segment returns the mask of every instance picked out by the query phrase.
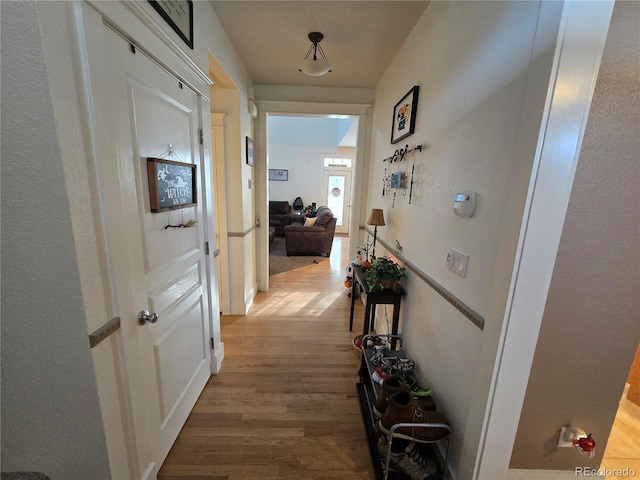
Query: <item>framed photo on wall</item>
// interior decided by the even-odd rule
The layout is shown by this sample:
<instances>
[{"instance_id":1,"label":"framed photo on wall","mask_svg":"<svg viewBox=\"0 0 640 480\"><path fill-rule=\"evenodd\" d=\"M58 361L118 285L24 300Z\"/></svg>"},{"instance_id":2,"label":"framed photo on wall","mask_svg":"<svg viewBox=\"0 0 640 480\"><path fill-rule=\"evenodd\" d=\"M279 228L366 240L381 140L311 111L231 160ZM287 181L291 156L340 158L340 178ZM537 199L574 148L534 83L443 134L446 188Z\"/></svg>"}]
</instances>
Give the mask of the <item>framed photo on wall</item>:
<instances>
[{"instance_id":1,"label":"framed photo on wall","mask_svg":"<svg viewBox=\"0 0 640 480\"><path fill-rule=\"evenodd\" d=\"M415 86L394 106L393 113L391 140L391 144L394 144L414 133L417 109L419 86Z\"/></svg>"},{"instance_id":2,"label":"framed photo on wall","mask_svg":"<svg viewBox=\"0 0 640 480\"><path fill-rule=\"evenodd\" d=\"M194 48L193 33L193 4L192 0L148 0L152 6L192 50Z\"/></svg>"},{"instance_id":3,"label":"framed photo on wall","mask_svg":"<svg viewBox=\"0 0 640 480\"><path fill-rule=\"evenodd\" d=\"M253 166L254 164L254 143L253 141L250 137L246 136L246 162L249 166Z\"/></svg>"}]
</instances>

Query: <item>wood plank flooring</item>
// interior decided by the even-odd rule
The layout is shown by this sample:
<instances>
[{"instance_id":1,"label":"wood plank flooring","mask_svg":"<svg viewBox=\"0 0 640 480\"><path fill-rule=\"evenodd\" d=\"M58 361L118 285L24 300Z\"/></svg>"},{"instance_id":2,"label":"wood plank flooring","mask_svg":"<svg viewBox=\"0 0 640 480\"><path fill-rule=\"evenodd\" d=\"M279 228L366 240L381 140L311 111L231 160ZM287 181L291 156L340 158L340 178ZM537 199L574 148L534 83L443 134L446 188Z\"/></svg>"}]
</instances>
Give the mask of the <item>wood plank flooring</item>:
<instances>
[{"instance_id":1,"label":"wood plank flooring","mask_svg":"<svg viewBox=\"0 0 640 480\"><path fill-rule=\"evenodd\" d=\"M640 475L640 406L627 399L628 383L620 402L619 408L607 442L603 459L600 467L606 475L607 480L619 480ZM624 469L629 469L635 472L633 476Z\"/></svg>"},{"instance_id":2,"label":"wood plank flooring","mask_svg":"<svg viewBox=\"0 0 640 480\"><path fill-rule=\"evenodd\" d=\"M336 236L330 260L270 277L270 291L258 293L248 316L224 316L221 321L222 337L225 347L225 357L220 374L211 377L157 476L161 480L364 480L374 478L355 387L357 380L358 356L351 346L351 339L362 328L363 308L358 301L353 333L348 331L350 300L343 284L348 256L348 238Z\"/></svg>"}]
</instances>

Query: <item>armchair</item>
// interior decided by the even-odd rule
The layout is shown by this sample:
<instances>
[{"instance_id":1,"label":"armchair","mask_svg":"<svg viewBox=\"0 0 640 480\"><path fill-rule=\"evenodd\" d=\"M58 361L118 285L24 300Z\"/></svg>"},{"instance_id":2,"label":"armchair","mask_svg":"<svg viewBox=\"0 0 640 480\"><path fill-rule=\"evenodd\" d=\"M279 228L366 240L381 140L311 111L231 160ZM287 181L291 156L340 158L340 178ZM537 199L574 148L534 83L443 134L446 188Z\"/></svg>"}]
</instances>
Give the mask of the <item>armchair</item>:
<instances>
[{"instance_id":1,"label":"armchair","mask_svg":"<svg viewBox=\"0 0 640 480\"><path fill-rule=\"evenodd\" d=\"M313 226L299 226L289 225L284 227L286 256L299 255L324 255L328 257L331 251L337 221L332 212L328 207L324 206L318 208L316 219L316 224Z\"/></svg>"}]
</instances>

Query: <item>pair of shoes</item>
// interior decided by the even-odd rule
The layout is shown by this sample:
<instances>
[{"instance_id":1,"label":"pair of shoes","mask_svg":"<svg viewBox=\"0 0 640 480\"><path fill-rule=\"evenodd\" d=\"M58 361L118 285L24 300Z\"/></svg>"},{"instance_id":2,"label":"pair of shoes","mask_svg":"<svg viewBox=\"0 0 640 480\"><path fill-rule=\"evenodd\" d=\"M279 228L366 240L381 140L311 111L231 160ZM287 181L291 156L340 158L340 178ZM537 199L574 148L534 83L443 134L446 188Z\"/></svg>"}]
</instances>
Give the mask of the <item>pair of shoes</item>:
<instances>
[{"instance_id":1,"label":"pair of shoes","mask_svg":"<svg viewBox=\"0 0 640 480\"><path fill-rule=\"evenodd\" d=\"M386 357L382 358L381 363L382 367L386 370L390 372L394 372L408 374L413 372L415 364L412 359L401 358L397 356L393 357Z\"/></svg>"},{"instance_id":2,"label":"pair of shoes","mask_svg":"<svg viewBox=\"0 0 640 480\"><path fill-rule=\"evenodd\" d=\"M388 405L379 423L380 430L386 435L390 435L390 429L395 425L401 423L417 424L418 423L428 423L450 425L445 415L440 412L423 409L418 400L405 390L393 392L388 398ZM402 438L418 442L434 442L446 438L449 434L449 429L442 426L424 427L407 426L398 428L394 432L394 437Z\"/></svg>"},{"instance_id":3,"label":"pair of shoes","mask_svg":"<svg viewBox=\"0 0 640 480\"><path fill-rule=\"evenodd\" d=\"M423 480L429 477L438 471L437 465L434 462L422 455L415 442L409 442L407 446L400 452L394 452L392 447L389 465L407 475L410 480ZM378 452L382 459L386 459L388 451L387 437L381 436L377 442Z\"/></svg>"},{"instance_id":4,"label":"pair of shoes","mask_svg":"<svg viewBox=\"0 0 640 480\"><path fill-rule=\"evenodd\" d=\"M396 375L397 376L389 376L381 382L382 387L373 407L373 413L376 418L381 418L384 414L388 406L388 398L394 393L400 391L407 391L409 387L406 383L404 378ZM435 411L437 408L434 399L430 396L421 396L418 401L421 407L425 410Z\"/></svg>"}]
</instances>

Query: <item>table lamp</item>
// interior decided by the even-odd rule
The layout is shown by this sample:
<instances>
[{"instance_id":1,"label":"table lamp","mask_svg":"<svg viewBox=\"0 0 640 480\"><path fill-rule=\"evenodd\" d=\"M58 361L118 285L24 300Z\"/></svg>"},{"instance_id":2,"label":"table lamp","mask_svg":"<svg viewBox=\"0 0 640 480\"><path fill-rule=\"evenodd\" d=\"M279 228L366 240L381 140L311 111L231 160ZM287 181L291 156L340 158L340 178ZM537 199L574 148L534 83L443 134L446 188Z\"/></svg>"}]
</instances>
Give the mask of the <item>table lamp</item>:
<instances>
[{"instance_id":1,"label":"table lamp","mask_svg":"<svg viewBox=\"0 0 640 480\"><path fill-rule=\"evenodd\" d=\"M385 224L384 217L382 209L372 209L369 218L366 224L374 226L374 237L372 251L372 258L375 258L375 249L377 233L377 226L384 226Z\"/></svg>"}]
</instances>

